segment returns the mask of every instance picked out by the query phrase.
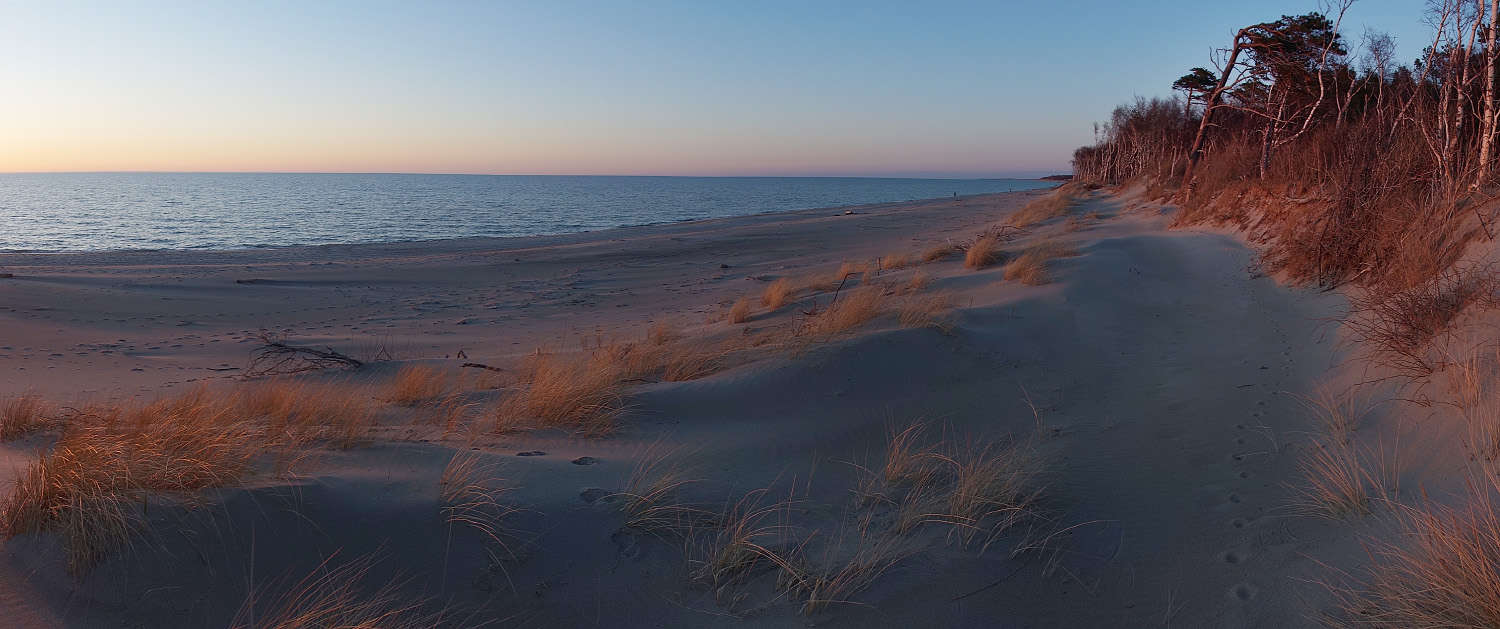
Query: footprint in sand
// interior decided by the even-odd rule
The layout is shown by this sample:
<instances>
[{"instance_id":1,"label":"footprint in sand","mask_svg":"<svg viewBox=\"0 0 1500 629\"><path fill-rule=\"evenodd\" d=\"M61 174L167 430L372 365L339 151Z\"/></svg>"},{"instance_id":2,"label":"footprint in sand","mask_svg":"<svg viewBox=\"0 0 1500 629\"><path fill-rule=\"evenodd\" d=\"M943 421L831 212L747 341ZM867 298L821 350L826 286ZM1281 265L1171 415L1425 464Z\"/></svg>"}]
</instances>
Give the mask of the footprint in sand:
<instances>
[{"instance_id":1,"label":"footprint in sand","mask_svg":"<svg viewBox=\"0 0 1500 629\"><path fill-rule=\"evenodd\" d=\"M611 535L611 540L617 545L621 556L631 560L639 559L642 554L642 549L638 542L636 535L628 530L620 529Z\"/></svg>"},{"instance_id":2,"label":"footprint in sand","mask_svg":"<svg viewBox=\"0 0 1500 629\"><path fill-rule=\"evenodd\" d=\"M1237 519L1231 520L1230 524L1233 528L1240 529L1244 528L1248 523L1247 519L1241 518L1235 518Z\"/></svg>"},{"instance_id":3,"label":"footprint in sand","mask_svg":"<svg viewBox=\"0 0 1500 629\"><path fill-rule=\"evenodd\" d=\"M1230 551L1222 554L1221 559L1228 564L1235 564L1239 562L1241 558L1236 552Z\"/></svg>"},{"instance_id":4,"label":"footprint in sand","mask_svg":"<svg viewBox=\"0 0 1500 629\"><path fill-rule=\"evenodd\" d=\"M1231 588L1230 592L1231 596L1240 601L1248 601L1254 598L1259 590L1250 584L1242 583Z\"/></svg>"},{"instance_id":5,"label":"footprint in sand","mask_svg":"<svg viewBox=\"0 0 1500 629\"><path fill-rule=\"evenodd\" d=\"M1230 494L1228 497L1229 502L1237 504L1242 502L1243 498L1238 494Z\"/></svg>"}]
</instances>

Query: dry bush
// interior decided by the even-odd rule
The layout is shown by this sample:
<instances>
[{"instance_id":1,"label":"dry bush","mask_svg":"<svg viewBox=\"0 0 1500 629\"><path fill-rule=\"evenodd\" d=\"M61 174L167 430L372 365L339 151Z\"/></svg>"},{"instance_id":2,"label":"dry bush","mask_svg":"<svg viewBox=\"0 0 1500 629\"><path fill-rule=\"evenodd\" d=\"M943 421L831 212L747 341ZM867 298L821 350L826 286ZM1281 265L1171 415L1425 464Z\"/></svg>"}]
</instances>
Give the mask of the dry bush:
<instances>
[{"instance_id":1,"label":"dry bush","mask_svg":"<svg viewBox=\"0 0 1500 629\"><path fill-rule=\"evenodd\" d=\"M1417 379L1424 379L1441 370L1445 361L1431 359L1429 352L1433 342L1450 334L1461 315L1471 309L1491 309L1495 307L1500 283L1493 270L1486 266L1446 270L1427 280L1401 290L1385 291L1368 288L1354 291L1350 296L1350 314L1342 321L1352 338L1366 353L1366 359Z\"/></svg>"},{"instance_id":2,"label":"dry bush","mask_svg":"<svg viewBox=\"0 0 1500 629\"><path fill-rule=\"evenodd\" d=\"M234 484L250 472L250 464L260 449L255 435L234 420L238 418L222 400L190 395L176 400L166 400L118 413L112 425L69 426L50 452L45 452L25 470L0 503L0 526L7 538L26 533L56 531L62 536L69 573L82 575L130 540L139 528L142 513L151 495L189 496L204 489Z\"/></svg>"},{"instance_id":3,"label":"dry bush","mask_svg":"<svg viewBox=\"0 0 1500 629\"><path fill-rule=\"evenodd\" d=\"M1051 282L1047 272L1047 263L1053 259L1080 255L1076 249L1068 245L1055 242L1043 242L1028 249L1006 266L1004 276L1005 280L1018 280L1027 285L1039 285Z\"/></svg>"},{"instance_id":4,"label":"dry bush","mask_svg":"<svg viewBox=\"0 0 1500 629\"><path fill-rule=\"evenodd\" d=\"M447 370L429 365L414 364L401 367L389 386L385 398L392 403L405 406L414 405L422 401L440 396L447 390L453 374Z\"/></svg>"},{"instance_id":5,"label":"dry bush","mask_svg":"<svg viewBox=\"0 0 1500 629\"><path fill-rule=\"evenodd\" d=\"M360 629L425 629L445 624L442 613L423 613L423 601L402 594L404 582L394 581L367 593L362 585L373 563L372 559L364 558L336 568L330 568L331 557L299 581L287 583L278 588L256 588L229 626L233 629L326 629L337 628ZM283 589L279 595L271 595L270 589Z\"/></svg>"},{"instance_id":6,"label":"dry bush","mask_svg":"<svg viewBox=\"0 0 1500 629\"><path fill-rule=\"evenodd\" d=\"M732 324L740 324L748 322L750 318L753 299L747 297L743 297L734 302L728 313L728 321Z\"/></svg>"},{"instance_id":7,"label":"dry bush","mask_svg":"<svg viewBox=\"0 0 1500 629\"><path fill-rule=\"evenodd\" d=\"M1082 217L1074 216L1069 216L1065 223L1063 228L1065 232L1073 232L1081 230L1088 225L1088 221Z\"/></svg>"},{"instance_id":8,"label":"dry bush","mask_svg":"<svg viewBox=\"0 0 1500 629\"><path fill-rule=\"evenodd\" d=\"M922 256L922 262L927 263L938 262L946 259L961 252L959 248L951 244L943 244L931 248L924 252Z\"/></svg>"},{"instance_id":9,"label":"dry bush","mask_svg":"<svg viewBox=\"0 0 1500 629\"><path fill-rule=\"evenodd\" d=\"M1014 227L1025 228L1048 220L1066 215L1076 200L1074 195L1081 189L1075 184L1065 184L1049 194L1032 201L1009 217L1006 222Z\"/></svg>"},{"instance_id":10,"label":"dry bush","mask_svg":"<svg viewBox=\"0 0 1500 629\"><path fill-rule=\"evenodd\" d=\"M527 357L521 368L521 385L502 401L497 411L496 429L561 427L589 436L597 436L613 431L618 419L625 412L625 388L618 359L595 360L590 354L565 357L539 351Z\"/></svg>"},{"instance_id":11,"label":"dry bush","mask_svg":"<svg viewBox=\"0 0 1500 629\"><path fill-rule=\"evenodd\" d=\"M0 441L9 441L21 438L47 427L46 406L41 397L28 393L17 397L5 399L0 405Z\"/></svg>"},{"instance_id":12,"label":"dry bush","mask_svg":"<svg viewBox=\"0 0 1500 629\"><path fill-rule=\"evenodd\" d=\"M1331 625L1357 627L1500 627L1500 519L1488 489L1477 489L1469 504L1453 507L1432 503L1403 510L1403 543L1376 543L1368 583L1361 589L1334 588L1334 593L1344 617L1332 619Z\"/></svg>"},{"instance_id":13,"label":"dry bush","mask_svg":"<svg viewBox=\"0 0 1500 629\"><path fill-rule=\"evenodd\" d=\"M790 303L795 298L797 290L790 278L782 277L768 285L760 300L761 305L772 310L780 309Z\"/></svg>"},{"instance_id":14,"label":"dry bush","mask_svg":"<svg viewBox=\"0 0 1500 629\"><path fill-rule=\"evenodd\" d=\"M974 241L967 249L965 253L965 259L964 268L979 269L1004 261L1004 254L999 247L999 240L991 236L982 236Z\"/></svg>"},{"instance_id":15,"label":"dry bush","mask_svg":"<svg viewBox=\"0 0 1500 629\"><path fill-rule=\"evenodd\" d=\"M1305 484L1292 488L1294 508L1309 515L1317 515L1337 520L1371 513L1370 496L1372 489L1379 496L1379 481L1369 472L1355 448L1346 444L1335 442L1324 445L1314 444L1301 466Z\"/></svg>"}]
</instances>

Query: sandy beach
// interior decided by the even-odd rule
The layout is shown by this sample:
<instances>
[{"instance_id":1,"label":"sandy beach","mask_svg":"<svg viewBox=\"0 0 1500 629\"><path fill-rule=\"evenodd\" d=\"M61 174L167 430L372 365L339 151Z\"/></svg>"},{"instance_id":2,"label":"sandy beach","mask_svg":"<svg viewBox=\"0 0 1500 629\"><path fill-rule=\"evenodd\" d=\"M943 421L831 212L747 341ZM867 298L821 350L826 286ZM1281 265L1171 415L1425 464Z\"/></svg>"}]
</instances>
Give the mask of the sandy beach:
<instances>
[{"instance_id":1,"label":"sandy beach","mask_svg":"<svg viewBox=\"0 0 1500 629\"><path fill-rule=\"evenodd\" d=\"M201 387L230 392L282 377L241 382L263 328L297 346L330 349L365 362L359 369L310 373L292 381L326 383L372 409L377 423L356 445L305 444L289 467L257 461L252 474L187 496L165 492L140 512L133 541L85 571L70 575L60 532L18 534L0 545L0 595L11 627L214 627L230 625L308 576L354 563L365 594L387 584L448 626L1234 627L1314 625L1328 594L1316 584L1368 561L1358 536L1386 526L1310 517L1297 508L1302 467L1320 429L1305 400L1368 377L1329 320L1346 307L1339 293L1290 288L1258 273L1243 237L1209 229L1166 229L1172 213L1127 191L1089 193L1063 217L999 234L1000 262L967 269L963 253L922 263L925 251L971 241L1047 191L762 215L559 236L242 251L0 255L0 398L35 394L56 410L175 395ZM528 356L597 356L657 336L722 348L699 376L634 375L619 385L620 409L603 432L564 427L496 427L510 397L540 379ZM1457 489L1456 426L1429 410L1422 438L1384 406L1367 414L1362 431L1400 441L1408 461L1394 476L1436 491ZM409 366L436 368L465 406L445 423L424 418L438 403L392 402L390 384ZM451 516L454 457L491 471L492 529ZM989 510L960 513L963 470L991 462L1023 486ZM879 293L890 299L869 321L838 332L808 334L834 301ZM776 309L759 300L776 279L830 277L842 264L865 265L839 292L805 289ZM12 482L60 432L44 429L0 446ZM1043 263L1045 278L1033 285L1005 277L1016 257L1045 243L1072 249ZM915 481L893 469L902 435L917 435L913 468ZM722 553L736 524L750 530L738 541L766 552ZM949 306L905 317L925 295Z\"/></svg>"}]
</instances>

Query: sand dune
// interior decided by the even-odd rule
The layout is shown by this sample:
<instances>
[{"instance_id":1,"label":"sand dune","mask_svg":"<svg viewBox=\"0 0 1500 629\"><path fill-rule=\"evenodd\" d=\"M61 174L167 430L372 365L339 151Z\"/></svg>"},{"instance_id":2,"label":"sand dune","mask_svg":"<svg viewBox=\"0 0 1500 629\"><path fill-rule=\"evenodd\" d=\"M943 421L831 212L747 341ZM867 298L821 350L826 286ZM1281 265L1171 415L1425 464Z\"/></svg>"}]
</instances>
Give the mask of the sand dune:
<instances>
[{"instance_id":1,"label":"sand dune","mask_svg":"<svg viewBox=\"0 0 1500 629\"><path fill-rule=\"evenodd\" d=\"M392 581L450 626L952 626L1285 626L1309 624L1325 597L1307 583L1363 561L1345 523L1300 515L1294 505L1307 435L1319 430L1301 398L1358 377L1329 319L1344 307L1338 294L1288 288L1252 271L1252 251L1232 233L1165 229L1168 218L1129 194L1092 193L1070 211L998 246L1011 257L1043 241L1066 242L1079 254L1046 262L1047 284L1006 281L1004 264L965 270L962 256L867 276L887 289L891 309L914 295L952 294L946 328L901 325L894 311L843 334L806 333L833 295L807 292L775 312L756 305L744 324L726 321L729 305L783 277L801 277L970 240L1043 193L1031 192L631 228L570 236L231 252L0 256L0 296L0 397L33 391L60 405L169 394L207 383L231 391L261 328L289 334L290 343L330 348L371 361L357 371L308 375L317 382L351 378L341 391L370 402L381 422L368 443L347 449L313 447L288 475L260 471L195 503L167 497L147 508L137 541L78 578L66 574L57 535L21 535L0 545L0 599L18 626L224 626L245 613L248 595L368 556L365 589ZM565 356L646 336L665 323L686 340L728 349L712 374L676 382L652 373L627 380L617 428L599 438L555 428L493 434L493 407L526 385L516 375L538 347ZM997 511L955 525L956 499L929 486L879 479L893 434L920 423L937 475L1030 452L1040 464L1015 519ZM453 430L416 420L422 409L382 402L383 384L414 363L465 373L461 393L474 410ZM457 453L504 481L497 539L445 516L442 477ZM684 470L669 523L641 518L641 465L657 460ZM761 531L750 539L769 549L743 571L704 576L718 539L738 521ZM0 447L15 474L56 434L45 432ZM829 585L841 575L866 586L813 595L796 583ZM1400 436L1400 423L1375 412L1368 425ZM939 496L928 518L906 521L923 497ZM1413 466L1408 474L1440 480L1455 472ZM458 368L465 361L499 367L501 372ZM919 272L932 280L921 290L906 288Z\"/></svg>"}]
</instances>

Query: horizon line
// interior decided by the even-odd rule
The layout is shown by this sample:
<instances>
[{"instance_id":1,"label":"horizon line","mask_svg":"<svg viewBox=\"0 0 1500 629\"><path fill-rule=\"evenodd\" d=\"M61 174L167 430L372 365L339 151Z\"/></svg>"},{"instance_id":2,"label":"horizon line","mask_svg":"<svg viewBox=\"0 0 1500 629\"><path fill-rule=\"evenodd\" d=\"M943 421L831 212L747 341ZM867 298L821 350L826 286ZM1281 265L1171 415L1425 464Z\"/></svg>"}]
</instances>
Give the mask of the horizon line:
<instances>
[{"instance_id":1,"label":"horizon line","mask_svg":"<svg viewBox=\"0 0 1500 629\"><path fill-rule=\"evenodd\" d=\"M302 175L429 175L433 176L570 177L742 178L858 178L881 179L1036 179L1047 176L1072 174L1071 169L1039 169L1001 173L933 171L902 171L885 173L757 174L627 174L549 173L484 173L462 172L386 171L345 171L207 170L73 170L37 171L0 171L0 175L122 174L247 174Z\"/></svg>"}]
</instances>

